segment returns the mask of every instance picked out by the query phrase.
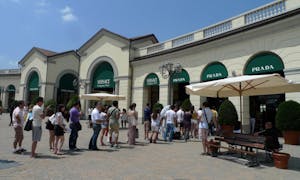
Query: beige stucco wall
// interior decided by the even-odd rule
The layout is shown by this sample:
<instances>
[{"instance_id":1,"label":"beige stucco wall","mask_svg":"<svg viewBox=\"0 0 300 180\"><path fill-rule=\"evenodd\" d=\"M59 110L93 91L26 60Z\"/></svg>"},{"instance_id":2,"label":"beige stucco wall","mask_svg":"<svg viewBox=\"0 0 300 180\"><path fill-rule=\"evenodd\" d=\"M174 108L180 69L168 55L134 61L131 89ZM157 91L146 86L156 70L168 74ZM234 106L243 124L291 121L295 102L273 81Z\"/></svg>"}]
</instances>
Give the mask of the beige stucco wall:
<instances>
[{"instance_id":1,"label":"beige stucco wall","mask_svg":"<svg viewBox=\"0 0 300 180\"><path fill-rule=\"evenodd\" d=\"M30 75L33 71L36 71L38 73L39 77L39 84L40 88L39 95L43 97L45 96L45 87L47 72L46 57L37 52L34 52L25 62L21 69L21 75L19 92L19 99L25 99L27 95L26 96L27 89L27 85L28 79Z\"/></svg>"},{"instance_id":2,"label":"beige stucco wall","mask_svg":"<svg viewBox=\"0 0 300 180\"><path fill-rule=\"evenodd\" d=\"M0 100L2 101L2 105L4 109L7 109L8 107L8 92L6 91L9 85L13 85L15 88L16 89L15 94L15 100L22 100L18 97L20 97L19 92L20 94L20 75L2 75L1 73L0 77L1 81L0 82L0 88L1 86L2 90L5 90L0 93Z\"/></svg>"},{"instance_id":3,"label":"beige stucco wall","mask_svg":"<svg viewBox=\"0 0 300 180\"><path fill-rule=\"evenodd\" d=\"M200 82L201 73L207 64L214 61L218 61L224 64L228 71L228 75L230 76L234 70L238 75L243 73L244 67L249 59L254 55L260 52L269 51L275 53L281 57L285 67L285 71L291 69L298 68L298 70L292 75L287 74L286 77L300 83L300 34L300 25L299 23L300 15L298 15L269 25L268 25L218 40L194 47L164 55L157 56L132 63L134 67L133 80L133 88L140 91L146 75L152 72L156 73L160 79L161 83L166 85L167 82L163 80L158 72L159 66L163 63L169 62L176 63L180 63L189 74L191 82ZM248 126L249 114L249 97L244 97L243 100L244 104L243 105L243 124ZM135 101L139 104L143 104L141 96L144 94L140 92L139 93L133 93L133 101ZM300 102L299 95L298 93L288 93L286 96L288 100L292 98ZM200 105L200 98L191 95L191 102L196 105L197 109ZM235 97L229 99L231 99L239 111L239 99ZM167 91L161 90L160 97L165 100L165 97L168 97Z\"/></svg>"},{"instance_id":4,"label":"beige stucco wall","mask_svg":"<svg viewBox=\"0 0 300 180\"><path fill-rule=\"evenodd\" d=\"M116 38L105 36L103 36L99 39L92 45L81 54L85 54L81 57L80 72L80 79L84 80L89 83L89 87L85 87L84 89L80 89L80 94L86 93L90 93L91 85L90 81L92 81L93 74L92 74L95 69L100 63L105 61L109 63L113 67L116 86L117 93L127 96L125 101L120 101L120 107L128 107L131 99L129 96L131 94L131 90L129 78L130 71L129 70L129 45L121 41ZM86 101L82 101L85 111L87 108Z\"/></svg>"}]
</instances>

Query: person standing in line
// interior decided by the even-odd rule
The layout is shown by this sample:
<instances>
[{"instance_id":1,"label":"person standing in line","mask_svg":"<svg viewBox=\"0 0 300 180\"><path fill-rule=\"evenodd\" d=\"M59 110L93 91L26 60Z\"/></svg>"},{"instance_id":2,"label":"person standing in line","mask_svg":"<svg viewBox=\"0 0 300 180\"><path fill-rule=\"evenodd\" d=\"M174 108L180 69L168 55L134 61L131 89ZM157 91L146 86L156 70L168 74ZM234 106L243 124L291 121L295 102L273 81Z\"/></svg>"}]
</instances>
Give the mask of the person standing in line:
<instances>
[{"instance_id":1,"label":"person standing in line","mask_svg":"<svg viewBox=\"0 0 300 180\"><path fill-rule=\"evenodd\" d=\"M177 119L175 111L174 112L175 106L173 105L171 105L170 108L171 109L166 112L166 131L164 135L164 141L167 141L167 135L169 135L169 142L172 142L174 133L175 123Z\"/></svg>"},{"instance_id":2,"label":"person standing in line","mask_svg":"<svg viewBox=\"0 0 300 180\"><path fill-rule=\"evenodd\" d=\"M212 121L210 122L209 129L211 135L215 135L215 131L216 133L219 129L218 120L218 113L215 106L212 106L211 110L212 112L213 117L212 115Z\"/></svg>"},{"instance_id":3,"label":"person standing in line","mask_svg":"<svg viewBox=\"0 0 300 180\"><path fill-rule=\"evenodd\" d=\"M103 140L104 135L107 136L108 128L107 113L106 114L107 110L104 106L101 106L100 115L104 121L101 121L101 125L100 138L100 142L101 146L105 146L105 142L104 144Z\"/></svg>"},{"instance_id":4,"label":"person standing in line","mask_svg":"<svg viewBox=\"0 0 300 180\"><path fill-rule=\"evenodd\" d=\"M192 113L193 109L191 108L188 110L187 108L184 114L183 121L184 137L186 143L189 138L189 136L191 129L191 125Z\"/></svg>"},{"instance_id":5,"label":"person standing in line","mask_svg":"<svg viewBox=\"0 0 300 180\"><path fill-rule=\"evenodd\" d=\"M80 150L77 146L78 130L79 132L81 130L80 117L81 116L80 107L81 106L80 101L77 101L73 106L70 111L70 127L71 131L69 139L69 149L74 151L78 151Z\"/></svg>"},{"instance_id":6,"label":"person standing in line","mask_svg":"<svg viewBox=\"0 0 300 180\"><path fill-rule=\"evenodd\" d=\"M145 108L144 111L144 138L145 140L149 140L149 132L150 128L151 116L151 109L149 103L147 103Z\"/></svg>"},{"instance_id":7,"label":"person standing in line","mask_svg":"<svg viewBox=\"0 0 300 180\"><path fill-rule=\"evenodd\" d=\"M118 148L120 148L118 144L119 126L119 119L120 113L118 109L118 101L113 101L113 106L109 108L107 113L109 118L109 136L111 144L111 147ZM112 137L114 134L114 142L112 142Z\"/></svg>"},{"instance_id":8,"label":"person standing in line","mask_svg":"<svg viewBox=\"0 0 300 180\"><path fill-rule=\"evenodd\" d=\"M160 125L161 121L160 119L159 110L156 109L151 115L151 129L152 133L150 139L150 143L156 143L156 142L158 135Z\"/></svg>"},{"instance_id":9,"label":"person standing in line","mask_svg":"<svg viewBox=\"0 0 300 180\"><path fill-rule=\"evenodd\" d=\"M197 122L198 135L198 139L201 143L202 140L202 136L201 129L199 125L200 125L200 122L202 114L202 109L201 106L197 112L197 120L198 124Z\"/></svg>"},{"instance_id":10,"label":"person standing in line","mask_svg":"<svg viewBox=\"0 0 300 180\"><path fill-rule=\"evenodd\" d=\"M13 124L13 112L15 108L15 106L13 102L9 107L10 121L9 126L12 126Z\"/></svg>"},{"instance_id":11,"label":"person standing in line","mask_svg":"<svg viewBox=\"0 0 300 180\"><path fill-rule=\"evenodd\" d=\"M66 124L64 116L65 106L61 104L60 104L57 109L57 111L55 115L54 130L55 137L54 150L54 154L61 155L63 155L62 151L62 147L64 143L64 134L67 130L66 129Z\"/></svg>"},{"instance_id":12,"label":"person standing in line","mask_svg":"<svg viewBox=\"0 0 300 180\"><path fill-rule=\"evenodd\" d=\"M196 107L192 106L192 112L191 110L192 115L191 124L191 132L192 136L190 137L195 138L197 137L197 131L198 127L197 129L198 121L198 115L196 111L195 112L195 108Z\"/></svg>"},{"instance_id":13,"label":"person standing in line","mask_svg":"<svg viewBox=\"0 0 300 180\"><path fill-rule=\"evenodd\" d=\"M180 134L183 134L183 126L184 112L182 107L180 106L179 110L176 112L177 117L177 121L178 127L180 131Z\"/></svg>"},{"instance_id":14,"label":"person standing in line","mask_svg":"<svg viewBox=\"0 0 300 180\"><path fill-rule=\"evenodd\" d=\"M204 102L203 105L202 115L200 119L199 128L201 129L202 143L203 147L203 151L202 155L207 155L207 145L208 129L208 125L212 120L212 112L207 102Z\"/></svg>"},{"instance_id":15,"label":"person standing in line","mask_svg":"<svg viewBox=\"0 0 300 180\"><path fill-rule=\"evenodd\" d=\"M121 118L120 116L121 120L121 127L124 128L125 127L126 129L127 117L128 119L127 114L125 107L124 109L123 107L122 113L120 114Z\"/></svg>"},{"instance_id":16,"label":"person standing in line","mask_svg":"<svg viewBox=\"0 0 300 180\"><path fill-rule=\"evenodd\" d=\"M45 117L42 107L43 103L43 99L42 97L38 97L37 99L37 103L36 104L33 108L32 113L33 117L32 128L32 144L31 157L34 158L36 157L36 153L37 143L38 142L41 140L42 132L42 121Z\"/></svg>"},{"instance_id":17,"label":"person standing in line","mask_svg":"<svg viewBox=\"0 0 300 180\"><path fill-rule=\"evenodd\" d=\"M20 153L26 151L23 147L22 149L22 142L24 137L23 134L24 115L24 101L20 101L19 100L18 105L14 110L12 115L13 121L13 125L15 132L15 139L13 143L13 152L16 153ZM18 144L18 149L17 147Z\"/></svg>"},{"instance_id":18,"label":"person standing in line","mask_svg":"<svg viewBox=\"0 0 300 180\"><path fill-rule=\"evenodd\" d=\"M101 125L105 120L106 122L105 115L103 118L103 114L101 114L102 109L103 111L103 107L101 103L102 102L97 102L94 109L93 110L91 114L91 118L93 126L93 134L90 141L89 148L91 150L99 150L97 146L97 141L99 134L101 130Z\"/></svg>"},{"instance_id":19,"label":"person standing in line","mask_svg":"<svg viewBox=\"0 0 300 180\"><path fill-rule=\"evenodd\" d=\"M138 118L138 112L134 109L136 108L136 104L134 103L130 105L128 113L127 112L129 125L128 134L128 144L131 145L135 145L136 141L135 143L136 133L136 129Z\"/></svg>"},{"instance_id":20,"label":"person standing in line","mask_svg":"<svg viewBox=\"0 0 300 180\"><path fill-rule=\"evenodd\" d=\"M53 115L54 113L54 109L53 111L51 106L47 106L45 112L47 121L46 122L46 129L49 130L49 147L50 151L53 151L54 149L55 137L54 128L54 124L52 124L52 122L48 119Z\"/></svg>"}]
</instances>

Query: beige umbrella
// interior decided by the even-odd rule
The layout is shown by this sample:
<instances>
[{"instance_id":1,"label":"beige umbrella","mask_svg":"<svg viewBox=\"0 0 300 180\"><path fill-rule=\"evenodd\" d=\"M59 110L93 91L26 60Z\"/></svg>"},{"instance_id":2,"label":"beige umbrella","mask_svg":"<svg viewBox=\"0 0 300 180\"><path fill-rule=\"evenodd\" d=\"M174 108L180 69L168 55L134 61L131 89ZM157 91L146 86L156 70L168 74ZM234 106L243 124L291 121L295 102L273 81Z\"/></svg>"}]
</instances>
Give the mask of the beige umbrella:
<instances>
[{"instance_id":1,"label":"beige umbrella","mask_svg":"<svg viewBox=\"0 0 300 180\"><path fill-rule=\"evenodd\" d=\"M78 96L82 99L89 100L98 100L102 101L109 100L113 101L114 100L125 100L126 98L125 96L121 95L112 94L106 93L92 93L88 94L85 94Z\"/></svg>"},{"instance_id":2,"label":"beige umbrella","mask_svg":"<svg viewBox=\"0 0 300 180\"><path fill-rule=\"evenodd\" d=\"M217 80L207 82L192 84L186 86L186 93L189 94L210 97L223 97L240 96L240 116L242 122L242 107L241 96L252 96L256 95L277 94L291 92L300 92L300 84L296 84L282 77L278 74L270 74L266 75L248 75L233 77Z\"/></svg>"}]
</instances>

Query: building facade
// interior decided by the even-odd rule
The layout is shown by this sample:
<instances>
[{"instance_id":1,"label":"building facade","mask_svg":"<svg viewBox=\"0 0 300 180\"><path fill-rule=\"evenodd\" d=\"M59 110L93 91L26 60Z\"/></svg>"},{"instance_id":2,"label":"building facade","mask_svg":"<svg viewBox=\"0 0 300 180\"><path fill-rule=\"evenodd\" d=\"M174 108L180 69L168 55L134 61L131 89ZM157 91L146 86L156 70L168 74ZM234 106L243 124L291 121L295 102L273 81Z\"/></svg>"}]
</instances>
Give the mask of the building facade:
<instances>
[{"instance_id":1,"label":"building facade","mask_svg":"<svg viewBox=\"0 0 300 180\"><path fill-rule=\"evenodd\" d=\"M77 50L58 53L34 47L20 62L21 68L19 75L5 74L11 78L19 76L10 82L3 78L6 75L0 73L1 78L0 83L3 90L2 97L4 104L8 103L7 96L9 83L15 86L15 98L30 101L33 97L38 95L43 96L47 99L55 99L61 103L65 103L71 95L98 92L106 92L120 94L127 96L126 101L120 101L120 108L127 108L131 102L137 103L137 110L141 116L146 103L152 104L159 102L164 105L172 103L181 103L188 97L197 109L204 101L208 101L215 106L219 106L223 99L194 96L185 94L185 85L229 77L229 76L274 73L278 73L287 78L300 83L300 2L296 0L279 0L200 30L160 43L153 34L134 38L127 38L104 29L98 32ZM300 93L288 93L275 95L243 97L242 107L243 111L244 129L248 128L250 116L257 118L261 123L266 120L274 120L278 104L286 100L292 99L300 102ZM162 76L160 66L170 64L183 67L181 72L176 72L169 77ZM240 105L238 98L230 97L238 110ZM82 101L84 110L88 108L88 102Z\"/></svg>"}]
</instances>

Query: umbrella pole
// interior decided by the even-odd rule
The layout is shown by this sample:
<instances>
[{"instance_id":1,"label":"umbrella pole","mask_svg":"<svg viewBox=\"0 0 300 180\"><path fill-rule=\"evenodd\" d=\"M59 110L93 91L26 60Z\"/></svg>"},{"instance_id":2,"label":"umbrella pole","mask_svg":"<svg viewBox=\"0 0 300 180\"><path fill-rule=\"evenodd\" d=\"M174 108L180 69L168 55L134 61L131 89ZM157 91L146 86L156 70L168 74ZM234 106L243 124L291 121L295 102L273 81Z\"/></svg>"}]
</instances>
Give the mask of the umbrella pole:
<instances>
[{"instance_id":1,"label":"umbrella pole","mask_svg":"<svg viewBox=\"0 0 300 180\"><path fill-rule=\"evenodd\" d=\"M241 134L243 131L243 127L242 129L243 125L242 110L242 97L241 99L242 95L241 91L242 93L241 83L240 81L239 86L239 90L240 104L240 113L241 127L240 126L241 130Z\"/></svg>"}]
</instances>

